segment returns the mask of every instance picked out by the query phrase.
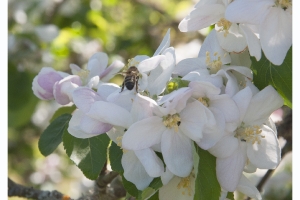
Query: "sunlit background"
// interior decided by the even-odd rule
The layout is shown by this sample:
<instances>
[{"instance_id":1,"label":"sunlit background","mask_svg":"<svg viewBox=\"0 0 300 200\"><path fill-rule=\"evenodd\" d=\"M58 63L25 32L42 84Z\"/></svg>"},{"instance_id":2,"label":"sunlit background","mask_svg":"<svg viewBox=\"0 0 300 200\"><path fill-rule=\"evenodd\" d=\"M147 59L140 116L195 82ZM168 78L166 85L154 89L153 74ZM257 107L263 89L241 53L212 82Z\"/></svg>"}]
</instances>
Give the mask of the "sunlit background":
<instances>
[{"instance_id":1,"label":"sunlit background","mask_svg":"<svg viewBox=\"0 0 300 200\"><path fill-rule=\"evenodd\" d=\"M176 58L177 62L185 58L197 57L200 47L210 29L206 29L198 32L182 33L177 28L179 23L188 13L197 1L169 0L64 0L8 0L8 176L17 183L45 190L57 190L76 199L85 194L93 187L93 181L87 179L77 167L70 161L65 152L62 145L51 155L45 157L38 151L38 140L42 132L47 126L53 114L60 106L54 101L42 101L34 96L31 88L33 78L42 68L47 66L61 71L70 72L69 65L73 63L81 67L85 67L88 60L95 52L102 51L108 54L110 60L108 64L117 59L127 64L127 60L137 55L145 55L152 56L169 27L171 31L171 46L175 46ZM290 152L284 159L274 174L264 187L264 199L276 200L292 199L292 157ZM267 170L260 170L249 178L257 183ZM122 84L122 77L117 76L110 81ZM280 120L280 112L273 115ZM238 199L244 199L240 194ZM11 200L20 198L12 197Z\"/></svg>"}]
</instances>

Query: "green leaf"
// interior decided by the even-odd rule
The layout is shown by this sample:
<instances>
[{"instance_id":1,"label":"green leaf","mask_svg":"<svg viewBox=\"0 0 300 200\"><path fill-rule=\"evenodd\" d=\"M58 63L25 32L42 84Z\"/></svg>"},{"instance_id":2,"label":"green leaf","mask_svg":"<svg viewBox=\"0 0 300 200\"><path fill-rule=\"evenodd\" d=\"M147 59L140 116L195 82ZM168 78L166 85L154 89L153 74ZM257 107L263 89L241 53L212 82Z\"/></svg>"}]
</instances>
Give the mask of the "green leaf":
<instances>
[{"instance_id":1,"label":"green leaf","mask_svg":"<svg viewBox=\"0 0 300 200\"><path fill-rule=\"evenodd\" d=\"M110 163L112 170L117 172L121 174L124 172L121 162L121 160L123 153L122 149L114 142L112 142L110 147L109 150L109 157Z\"/></svg>"},{"instance_id":2,"label":"green leaf","mask_svg":"<svg viewBox=\"0 0 300 200\"><path fill-rule=\"evenodd\" d=\"M147 200L159 200L159 192L158 191L153 195Z\"/></svg>"},{"instance_id":3,"label":"green leaf","mask_svg":"<svg viewBox=\"0 0 300 200\"><path fill-rule=\"evenodd\" d=\"M140 192L132 182L127 181L125 177L122 174L122 179L123 185L126 191L132 196L138 198L140 194L139 194Z\"/></svg>"},{"instance_id":4,"label":"green leaf","mask_svg":"<svg viewBox=\"0 0 300 200\"><path fill-rule=\"evenodd\" d=\"M141 198L142 200L146 199L151 200L159 200L158 191L155 190L149 187L148 187L142 191Z\"/></svg>"},{"instance_id":5,"label":"green leaf","mask_svg":"<svg viewBox=\"0 0 300 200\"><path fill-rule=\"evenodd\" d=\"M229 192L228 191L227 196L226 198L232 200L234 200L234 193L233 192Z\"/></svg>"},{"instance_id":6,"label":"green leaf","mask_svg":"<svg viewBox=\"0 0 300 200\"><path fill-rule=\"evenodd\" d=\"M158 178L154 178L152 182L150 183L149 187L150 187L156 190L162 187L163 185L160 177L156 177Z\"/></svg>"},{"instance_id":7,"label":"green leaf","mask_svg":"<svg viewBox=\"0 0 300 200\"><path fill-rule=\"evenodd\" d=\"M195 182L195 189L196 187L195 193L194 200L219 200L221 189L216 176L216 158L207 151L203 150L197 146L196 150L200 158L197 176Z\"/></svg>"},{"instance_id":8,"label":"green leaf","mask_svg":"<svg viewBox=\"0 0 300 200\"><path fill-rule=\"evenodd\" d=\"M68 133L66 128L63 137L63 144L67 154L73 162L74 162L87 178L94 180L97 178L107 160L107 148L110 142L110 140L106 134L101 134L101 135L85 139L76 138Z\"/></svg>"},{"instance_id":9,"label":"green leaf","mask_svg":"<svg viewBox=\"0 0 300 200\"><path fill-rule=\"evenodd\" d=\"M282 65L278 66L271 63L263 54L261 59L258 61L253 57L251 57L252 62L252 66L251 67L253 71L254 75L253 81L255 85L256 86L261 90L267 86L272 85L284 99L284 103L291 108L292 108L292 46L287 53L286 57Z\"/></svg>"},{"instance_id":10,"label":"green leaf","mask_svg":"<svg viewBox=\"0 0 300 200\"><path fill-rule=\"evenodd\" d=\"M56 118L64 114L72 114L73 112L76 108L76 107L74 104L73 106L59 107L61 108L57 109L50 120L50 122L54 121Z\"/></svg>"},{"instance_id":11,"label":"green leaf","mask_svg":"<svg viewBox=\"0 0 300 200\"><path fill-rule=\"evenodd\" d=\"M72 115L68 114L64 114L54 120L45 130L41 135L41 136L38 143L38 147L41 153L45 156L47 156L51 154L57 147L62 141L62 136L66 127L68 127L69 120L71 119Z\"/></svg>"}]
</instances>

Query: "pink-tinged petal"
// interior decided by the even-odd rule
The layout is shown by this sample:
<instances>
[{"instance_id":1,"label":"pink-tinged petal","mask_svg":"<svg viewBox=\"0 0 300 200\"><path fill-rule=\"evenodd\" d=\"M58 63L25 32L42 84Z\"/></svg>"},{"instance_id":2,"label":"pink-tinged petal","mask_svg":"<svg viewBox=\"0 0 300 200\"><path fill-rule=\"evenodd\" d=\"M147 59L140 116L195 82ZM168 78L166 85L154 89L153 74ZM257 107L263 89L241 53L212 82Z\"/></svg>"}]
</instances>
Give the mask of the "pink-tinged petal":
<instances>
[{"instance_id":1,"label":"pink-tinged petal","mask_svg":"<svg viewBox=\"0 0 300 200\"><path fill-rule=\"evenodd\" d=\"M268 9L269 8L274 5L274 0L256 0L248 1L238 0L228 4L230 5L226 8L225 17L228 20L235 23L258 24L260 24L260 23L264 17Z\"/></svg>"},{"instance_id":2,"label":"pink-tinged petal","mask_svg":"<svg viewBox=\"0 0 300 200\"><path fill-rule=\"evenodd\" d=\"M153 57L152 57L144 60L140 62L138 66L137 66L139 71L145 73L150 71L154 69L159 65L162 60L163 60L167 58L163 55L158 55Z\"/></svg>"},{"instance_id":3,"label":"pink-tinged petal","mask_svg":"<svg viewBox=\"0 0 300 200\"><path fill-rule=\"evenodd\" d=\"M240 53L246 49L247 45L246 40L244 36L239 30L238 25L235 23L233 23L229 29L228 31L229 31L227 35L225 37L225 31L220 31L222 27L218 27L216 24L215 26L217 38L221 47L228 52L233 52Z\"/></svg>"},{"instance_id":4,"label":"pink-tinged petal","mask_svg":"<svg viewBox=\"0 0 300 200\"><path fill-rule=\"evenodd\" d=\"M273 64L277 65L281 65L288 51L292 44L292 15L280 8L272 7L264 20L261 25L260 30L260 37L261 45L265 55Z\"/></svg>"},{"instance_id":5,"label":"pink-tinged petal","mask_svg":"<svg viewBox=\"0 0 300 200\"><path fill-rule=\"evenodd\" d=\"M147 173L145 169L133 151L126 151L123 155L121 161L124 171L124 176L126 179L127 180L133 183L134 183L137 188L137 189L142 190L149 186L149 185L153 179L153 177L150 177Z\"/></svg>"},{"instance_id":6,"label":"pink-tinged petal","mask_svg":"<svg viewBox=\"0 0 300 200\"><path fill-rule=\"evenodd\" d=\"M218 109L210 108L210 110L213 114L215 118L216 122L216 125L210 126L205 126L202 132L203 134L203 136L199 143L197 141L198 146L205 150L207 150L211 148L224 136L225 132L224 133L225 125L225 118L224 116Z\"/></svg>"},{"instance_id":7,"label":"pink-tinged petal","mask_svg":"<svg viewBox=\"0 0 300 200\"><path fill-rule=\"evenodd\" d=\"M90 111L86 113L88 116L100 121L111 124L115 126L120 126L126 128L128 128L132 122L131 116L129 112L123 108L119 106L112 103L101 101L96 101L96 102L92 104Z\"/></svg>"},{"instance_id":8,"label":"pink-tinged petal","mask_svg":"<svg viewBox=\"0 0 300 200\"><path fill-rule=\"evenodd\" d=\"M68 132L72 135L77 138L89 138L100 134L96 133L98 134L90 134L82 130L80 126L82 120L85 115L83 112L77 109L78 110L75 110L70 121L69 122Z\"/></svg>"},{"instance_id":9,"label":"pink-tinged petal","mask_svg":"<svg viewBox=\"0 0 300 200\"><path fill-rule=\"evenodd\" d=\"M55 99L59 104L64 105L65 105L71 102L72 100L72 93L79 85L80 87L82 83L79 76L75 75L71 75L67 77L66 77L60 81L55 83L53 92Z\"/></svg>"},{"instance_id":10,"label":"pink-tinged petal","mask_svg":"<svg viewBox=\"0 0 300 200\"><path fill-rule=\"evenodd\" d=\"M162 52L167 48L170 46L170 28L169 28L162 41L159 46L155 52L153 56L155 56L161 54L161 52Z\"/></svg>"},{"instance_id":11,"label":"pink-tinged petal","mask_svg":"<svg viewBox=\"0 0 300 200\"><path fill-rule=\"evenodd\" d=\"M103 83L98 86L97 92L102 98L106 100L109 95L117 91L121 92L121 88L117 85L113 83Z\"/></svg>"},{"instance_id":12,"label":"pink-tinged petal","mask_svg":"<svg viewBox=\"0 0 300 200\"><path fill-rule=\"evenodd\" d=\"M164 171L164 165L162 161L161 160L151 148L145 148L147 149L143 149L135 151L134 151L139 160L142 164L147 172L151 177L157 177L161 176Z\"/></svg>"},{"instance_id":13,"label":"pink-tinged petal","mask_svg":"<svg viewBox=\"0 0 300 200\"><path fill-rule=\"evenodd\" d=\"M249 125L259 125L263 123L268 119L272 112L273 112L283 106L283 99L273 87L269 85L255 95L252 98L247 111L244 117L244 122Z\"/></svg>"},{"instance_id":14,"label":"pink-tinged petal","mask_svg":"<svg viewBox=\"0 0 300 200\"><path fill-rule=\"evenodd\" d=\"M240 30L244 35L247 41L247 43L250 55L255 57L257 61L259 61L261 57L261 47L259 39L251 30L248 26L244 24L240 24L239 26Z\"/></svg>"},{"instance_id":15,"label":"pink-tinged petal","mask_svg":"<svg viewBox=\"0 0 300 200\"><path fill-rule=\"evenodd\" d=\"M232 98L235 102L238 107L239 111L240 121L241 123L243 120L250 103L252 97L252 93L250 87L246 87L240 91L235 95Z\"/></svg>"},{"instance_id":16,"label":"pink-tinged petal","mask_svg":"<svg viewBox=\"0 0 300 200\"><path fill-rule=\"evenodd\" d=\"M100 80L104 82L107 82L112 78L124 67L124 63L120 61L114 61L113 63L102 72L100 76Z\"/></svg>"},{"instance_id":17,"label":"pink-tinged petal","mask_svg":"<svg viewBox=\"0 0 300 200\"><path fill-rule=\"evenodd\" d=\"M154 106L157 105L155 101L148 97L138 94L137 94L133 102L131 110L132 117L134 122L142 120L149 117L153 116L153 111L152 111Z\"/></svg>"},{"instance_id":18,"label":"pink-tinged petal","mask_svg":"<svg viewBox=\"0 0 300 200\"><path fill-rule=\"evenodd\" d=\"M266 137L261 139L261 143L259 144L256 142L255 144L249 143L247 143L247 154L249 159L253 165L259 168L264 169L275 169L278 165L281 159L281 152L278 140L272 129L268 127L263 125L261 128L262 130L261 136L262 135Z\"/></svg>"},{"instance_id":19,"label":"pink-tinged petal","mask_svg":"<svg viewBox=\"0 0 300 200\"><path fill-rule=\"evenodd\" d=\"M98 94L93 90L89 88L83 87L79 87L73 91L73 99L74 103L77 107L78 108L84 112L86 112L85 113L89 111L92 104L93 103L96 101L104 100L99 96L101 95Z\"/></svg>"},{"instance_id":20,"label":"pink-tinged petal","mask_svg":"<svg viewBox=\"0 0 300 200\"><path fill-rule=\"evenodd\" d=\"M181 122L179 128L179 130L189 138L196 142L200 142L200 141L203 136L202 131L204 127L207 122L207 117L205 111L206 108L198 101L194 101L194 102L187 104L187 106L180 113Z\"/></svg>"},{"instance_id":21,"label":"pink-tinged petal","mask_svg":"<svg viewBox=\"0 0 300 200\"><path fill-rule=\"evenodd\" d=\"M209 152L213 155L218 158L226 158L234 154L234 153L237 149L239 145L239 140L231 135L226 135L228 136L225 136L216 143L213 147L209 149Z\"/></svg>"},{"instance_id":22,"label":"pink-tinged petal","mask_svg":"<svg viewBox=\"0 0 300 200\"><path fill-rule=\"evenodd\" d=\"M96 76L100 76L100 74L104 71L107 66L108 62L108 57L106 53L100 52L96 52L98 53L93 54L91 58L89 60L87 65L87 69L90 71L89 78Z\"/></svg>"},{"instance_id":23,"label":"pink-tinged petal","mask_svg":"<svg viewBox=\"0 0 300 200\"><path fill-rule=\"evenodd\" d=\"M216 163L216 170L217 178L222 188L226 190L231 192L235 191L238 185L243 169L245 165L247 156L246 155L246 144L240 143L239 147L231 156L224 158L217 158Z\"/></svg>"},{"instance_id":24,"label":"pink-tinged petal","mask_svg":"<svg viewBox=\"0 0 300 200\"><path fill-rule=\"evenodd\" d=\"M166 165L172 173L178 176L183 177L187 177L190 173L193 167L193 158L192 141L187 137L179 132L174 132L174 130L170 129L166 129L163 134L161 140L162 141L161 145L163 157Z\"/></svg>"},{"instance_id":25,"label":"pink-tinged petal","mask_svg":"<svg viewBox=\"0 0 300 200\"><path fill-rule=\"evenodd\" d=\"M79 125L82 130L87 133L93 135L97 135L105 133L111 129L112 127L112 125L98 121L85 115L86 116L83 116L81 120L80 125Z\"/></svg>"},{"instance_id":26,"label":"pink-tinged petal","mask_svg":"<svg viewBox=\"0 0 300 200\"><path fill-rule=\"evenodd\" d=\"M238 191L244 194L249 197L253 198L257 200L261 200L262 198L259 191L258 190L253 183L252 183L242 174L241 178L237 187L237 191Z\"/></svg>"},{"instance_id":27,"label":"pink-tinged petal","mask_svg":"<svg viewBox=\"0 0 300 200\"><path fill-rule=\"evenodd\" d=\"M206 58L206 52L209 52L210 54L210 60L215 60L219 57L214 56L215 53L217 53L217 56L220 56L222 64L227 64L231 62L231 60L230 56L227 51L224 50L220 45L217 38L217 32L214 28L205 39L201 47L198 57L202 58Z\"/></svg>"},{"instance_id":28,"label":"pink-tinged petal","mask_svg":"<svg viewBox=\"0 0 300 200\"><path fill-rule=\"evenodd\" d=\"M163 133L166 129L162 121L163 119L159 117L155 116L153 116L137 122L131 125L127 131L125 133L122 140L122 147L126 149L135 150L139 150L151 147L153 145L157 144L161 142L161 137Z\"/></svg>"},{"instance_id":29,"label":"pink-tinged petal","mask_svg":"<svg viewBox=\"0 0 300 200\"><path fill-rule=\"evenodd\" d=\"M209 72L207 69L207 67L205 61L205 57L201 57L199 58L190 58L184 59L177 63L173 72L175 74L177 74L181 76L185 76L189 73L193 71L200 70L202 69L203 71L203 73L209 74Z\"/></svg>"},{"instance_id":30,"label":"pink-tinged petal","mask_svg":"<svg viewBox=\"0 0 300 200\"><path fill-rule=\"evenodd\" d=\"M168 184L170 180L174 177L174 175L168 168L167 166L165 171L161 176L161 180L163 184L164 185Z\"/></svg>"},{"instance_id":31,"label":"pink-tinged petal","mask_svg":"<svg viewBox=\"0 0 300 200\"><path fill-rule=\"evenodd\" d=\"M225 118L226 122L234 122L239 121L239 110L236 104L235 103L228 95L224 94L222 95L217 95L211 96L209 104L209 107L215 108L221 111Z\"/></svg>"},{"instance_id":32,"label":"pink-tinged petal","mask_svg":"<svg viewBox=\"0 0 300 200\"><path fill-rule=\"evenodd\" d=\"M206 4L208 5L203 5L199 6L191 11L191 13L181 21L178 27L181 32L186 32L199 30L207 27L218 22L224 15L225 9L224 5L218 4Z\"/></svg>"}]
</instances>

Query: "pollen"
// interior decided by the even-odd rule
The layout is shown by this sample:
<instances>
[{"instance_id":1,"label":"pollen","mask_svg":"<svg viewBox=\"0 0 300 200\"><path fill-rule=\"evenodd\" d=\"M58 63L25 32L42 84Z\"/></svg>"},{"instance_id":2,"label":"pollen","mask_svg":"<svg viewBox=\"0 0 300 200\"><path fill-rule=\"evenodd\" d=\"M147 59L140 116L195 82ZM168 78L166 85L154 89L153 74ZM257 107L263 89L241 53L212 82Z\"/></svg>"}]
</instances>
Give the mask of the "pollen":
<instances>
[{"instance_id":1,"label":"pollen","mask_svg":"<svg viewBox=\"0 0 300 200\"><path fill-rule=\"evenodd\" d=\"M171 129L173 128L175 132L178 132L178 127L179 127L181 123L180 119L181 121L181 119L178 113L171 115L170 114L166 116L163 117L163 122L166 127Z\"/></svg>"},{"instance_id":2,"label":"pollen","mask_svg":"<svg viewBox=\"0 0 300 200\"><path fill-rule=\"evenodd\" d=\"M178 190L182 189L183 190L182 193L184 195L192 196L193 189L192 188L192 178L195 176L193 172L187 177L181 178L181 181L178 183L177 188Z\"/></svg>"},{"instance_id":3,"label":"pollen","mask_svg":"<svg viewBox=\"0 0 300 200\"><path fill-rule=\"evenodd\" d=\"M199 97L201 98L196 99L204 105L204 106L209 107L209 98L205 97Z\"/></svg>"},{"instance_id":4,"label":"pollen","mask_svg":"<svg viewBox=\"0 0 300 200\"><path fill-rule=\"evenodd\" d=\"M232 24L232 23L224 18L222 18L216 23L218 27L219 26L221 29L218 30L218 32L224 31L224 37L226 37L228 35L229 31L228 31Z\"/></svg>"},{"instance_id":5,"label":"pollen","mask_svg":"<svg viewBox=\"0 0 300 200\"><path fill-rule=\"evenodd\" d=\"M215 74L216 73L221 69L222 65L221 56L220 57L216 51L214 54L213 54L215 58L216 59L212 60L211 61L210 52L207 51L206 54L206 63L208 67L209 65L209 69L211 73L211 74Z\"/></svg>"},{"instance_id":6,"label":"pollen","mask_svg":"<svg viewBox=\"0 0 300 200\"><path fill-rule=\"evenodd\" d=\"M292 6L292 2L289 0L278 0L276 3L277 5L282 7L284 10L287 9L287 8Z\"/></svg>"},{"instance_id":7,"label":"pollen","mask_svg":"<svg viewBox=\"0 0 300 200\"><path fill-rule=\"evenodd\" d=\"M236 131L235 137L239 138L242 141L251 142L249 143L255 144L257 142L259 144L261 143L261 139L265 138L265 136L261 134L262 132L262 131L259 126L251 126L245 127L243 123Z\"/></svg>"},{"instance_id":8,"label":"pollen","mask_svg":"<svg viewBox=\"0 0 300 200\"><path fill-rule=\"evenodd\" d=\"M117 144L117 146L121 147L122 145L122 136L120 136L116 138Z\"/></svg>"}]
</instances>

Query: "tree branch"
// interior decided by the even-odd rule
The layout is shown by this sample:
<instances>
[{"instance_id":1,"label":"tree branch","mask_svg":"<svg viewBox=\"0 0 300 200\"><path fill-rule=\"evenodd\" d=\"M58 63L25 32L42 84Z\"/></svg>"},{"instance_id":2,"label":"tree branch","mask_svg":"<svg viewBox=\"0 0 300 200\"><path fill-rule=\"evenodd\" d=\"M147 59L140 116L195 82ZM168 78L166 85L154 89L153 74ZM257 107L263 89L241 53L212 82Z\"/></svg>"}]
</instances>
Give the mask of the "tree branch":
<instances>
[{"instance_id":1,"label":"tree branch","mask_svg":"<svg viewBox=\"0 0 300 200\"><path fill-rule=\"evenodd\" d=\"M16 183L9 178L8 179L8 196L10 197L15 196L29 198L39 200L71 200L71 198L70 197L59 192L55 190L50 192L51 191L44 191L36 189L35 189L32 187L26 187Z\"/></svg>"}]
</instances>

